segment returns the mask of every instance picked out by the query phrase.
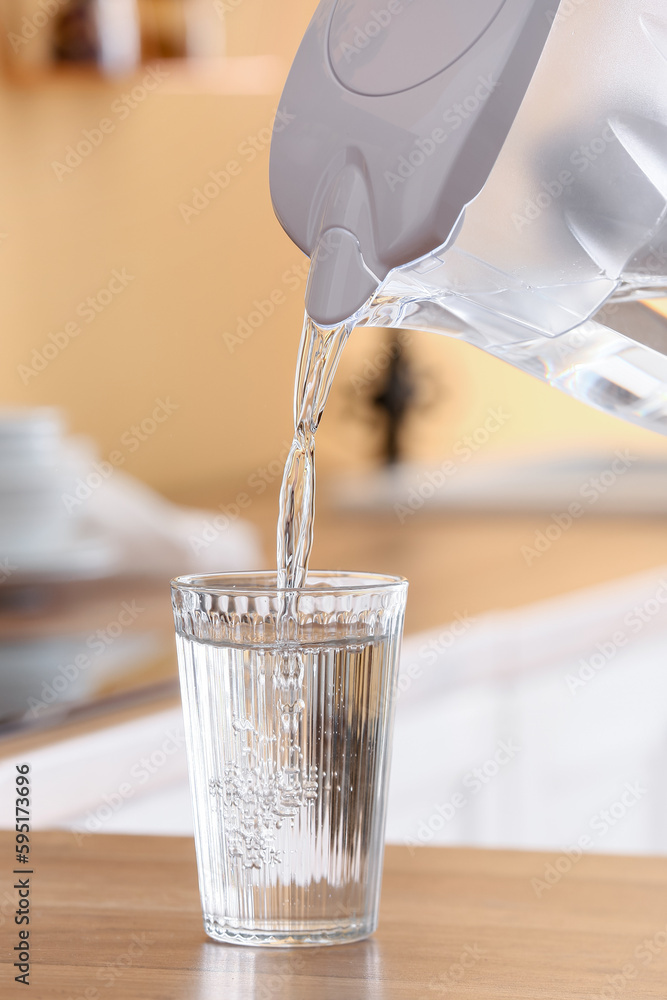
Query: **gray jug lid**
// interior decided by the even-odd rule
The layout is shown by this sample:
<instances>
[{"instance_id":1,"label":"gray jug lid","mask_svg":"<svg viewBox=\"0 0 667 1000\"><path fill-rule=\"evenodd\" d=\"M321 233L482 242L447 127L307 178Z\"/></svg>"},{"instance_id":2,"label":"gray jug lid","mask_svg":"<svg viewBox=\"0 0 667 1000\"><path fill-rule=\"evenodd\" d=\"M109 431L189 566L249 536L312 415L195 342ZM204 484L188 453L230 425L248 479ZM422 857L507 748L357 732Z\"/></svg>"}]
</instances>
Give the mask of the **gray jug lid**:
<instances>
[{"instance_id":1,"label":"gray jug lid","mask_svg":"<svg viewBox=\"0 0 667 1000\"><path fill-rule=\"evenodd\" d=\"M277 216L289 236L312 260L306 302L310 316L324 326L342 322L360 309L390 271L451 242L460 226L465 207L480 193L504 143L537 66L559 5L555 0L322 0L302 41L284 89L272 141L270 171L271 196Z\"/></svg>"}]
</instances>

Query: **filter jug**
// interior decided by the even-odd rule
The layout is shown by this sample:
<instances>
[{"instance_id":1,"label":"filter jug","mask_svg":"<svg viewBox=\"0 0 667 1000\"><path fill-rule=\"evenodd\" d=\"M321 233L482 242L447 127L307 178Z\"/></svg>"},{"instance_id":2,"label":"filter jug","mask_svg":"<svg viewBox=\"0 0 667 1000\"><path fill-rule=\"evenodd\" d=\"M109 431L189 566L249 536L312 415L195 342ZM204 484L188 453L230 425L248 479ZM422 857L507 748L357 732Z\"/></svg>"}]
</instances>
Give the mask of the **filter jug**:
<instances>
[{"instance_id":1,"label":"filter jug","mask_svg":"<svg viewBox=\"0 0 667 1000\"><path fill-rule=\"evenodd\" d=\"M272 137L270 176L273 205L283 228L312 261L306 295L307 312L319 325L332 326L347 320L357 325L426 329L465 340L588 403L650 429L667 433L667 322L639 302L667 295L667 11L663 0L454 0L322 0L299 48L279 106L293 117L289 126Z\"/></svg>"}]
</instances>

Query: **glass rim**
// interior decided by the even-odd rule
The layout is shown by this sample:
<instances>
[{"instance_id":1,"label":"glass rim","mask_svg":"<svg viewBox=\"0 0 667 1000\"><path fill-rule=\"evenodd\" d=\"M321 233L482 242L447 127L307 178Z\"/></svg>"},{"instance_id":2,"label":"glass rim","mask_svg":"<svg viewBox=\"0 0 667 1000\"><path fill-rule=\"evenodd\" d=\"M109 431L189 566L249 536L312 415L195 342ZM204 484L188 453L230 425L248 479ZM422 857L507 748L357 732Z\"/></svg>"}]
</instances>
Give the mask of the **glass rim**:
<instances>
[{"instance_id":1,"label":"glass rim","mask_svg":"<svg viewBox=\"0 0 667 1000\"><path fill-rule=\"evenodd\" d=\"M177 577L171 580L172 591L202 595L229 596L239 595L256 596L291 594L310 596L340 595L349 593L358 594L407 589L409 583L405 577L354 571L327 571L309 570L305 586L299 588L277 587L277 574L275 570L262 571L232 572L213 574L191 574ZM349 581L337 588L326 583L337 581ZM315 581L314 586L307 583L312 577Z\"/></svg>"}]
</instances>

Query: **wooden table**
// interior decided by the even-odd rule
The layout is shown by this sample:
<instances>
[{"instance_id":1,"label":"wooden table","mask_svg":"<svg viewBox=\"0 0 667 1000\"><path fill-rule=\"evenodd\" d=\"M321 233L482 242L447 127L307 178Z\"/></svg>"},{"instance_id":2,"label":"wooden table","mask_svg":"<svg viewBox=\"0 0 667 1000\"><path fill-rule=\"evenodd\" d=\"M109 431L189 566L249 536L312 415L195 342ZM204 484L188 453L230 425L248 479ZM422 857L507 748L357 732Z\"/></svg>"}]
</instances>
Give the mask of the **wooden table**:
<instances>
[{"instance_id":1,"label":"wooden table","mask_svg":"<svg viewBox=\"0 0 667 1000\"><path fill-rule=\"evenodd\" d=\"M667 995L667 859L584 856L557 880L558 868L568 869L567 859L531 853L391 847L387 849L380 927L373 939L349 946L279 951L221 945L209 941L202 931L192 841L184 838L90 836L80 844L72 833L34 834L32 888L30 997L36 1000L288 1000L424 1000L443 996L455 1000L617 1000L664 1000ZM13 835L0 834L3 999L24 995L7 960L19 930L12 924L15 894L11 879ZM543 881L550 862L551 888L534 887L533 878Z\"/></svg>"}]
</instances>

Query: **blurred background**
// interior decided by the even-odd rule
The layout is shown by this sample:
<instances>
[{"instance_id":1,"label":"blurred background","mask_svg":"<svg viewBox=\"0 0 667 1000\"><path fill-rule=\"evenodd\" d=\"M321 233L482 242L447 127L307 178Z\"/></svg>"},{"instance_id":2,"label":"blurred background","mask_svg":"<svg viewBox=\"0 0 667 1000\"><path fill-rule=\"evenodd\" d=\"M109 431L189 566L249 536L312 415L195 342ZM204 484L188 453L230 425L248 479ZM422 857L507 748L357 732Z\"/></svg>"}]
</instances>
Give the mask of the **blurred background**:
<instances>
[{"instance_id":1,"label":"blurred background","mask_svg":"<svg viewBox=\"0 0 667 1000\"><path fill-rule=\"evenodd\" d=\"M190 824L167 585L175 573L273 566L278 483L291 438L291 401L308 266L274 218L267 184L270 134L287 71L316 3L302 0L1 0L3 65L0 89L0 315L5 347L0 379L0 753L4 762L29 752L35 769L35 821L82 831L185 832ZM455 842L560 847L585 833L603 810L619 814L595 848L655 852L667 845L667 806L659 778L667 753L667 716L662 665L667 616L667 440L594 411L461 342L422 332L356 331L343 357L317 443L318 505L314 566L404 574L411 583L389 836L405 843ZM132 800L115 807L117 789L134 772ZM460 787L469 789L464 809L447 805ZM465 778L477 768L486 769L478 791ZM414 757L431 762L414 782Z\"/></svg>"}]
</instances>

